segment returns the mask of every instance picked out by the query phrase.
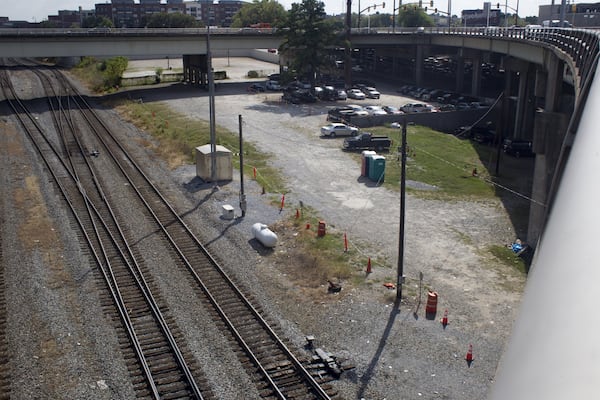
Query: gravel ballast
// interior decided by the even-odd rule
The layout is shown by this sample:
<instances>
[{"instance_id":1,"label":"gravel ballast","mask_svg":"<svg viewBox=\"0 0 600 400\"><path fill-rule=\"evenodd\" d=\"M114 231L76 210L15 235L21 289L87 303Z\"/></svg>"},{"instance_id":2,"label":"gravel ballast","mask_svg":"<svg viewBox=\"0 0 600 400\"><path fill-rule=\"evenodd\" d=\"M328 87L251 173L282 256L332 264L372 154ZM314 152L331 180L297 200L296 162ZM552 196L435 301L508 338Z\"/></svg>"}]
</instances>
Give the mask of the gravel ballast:
<instances>
[{"instance_id":1,"label":"gravel ballast","mask_svg":"<svg viewBox=\"0 0 600 400\"><path fill-rule=\"evenodd\" d=\"M112 110L99 110L105 120L117 129L124 142L201 240L274 321L284 336L304 355L305 335L315 335L315 345L357 365L332 383L343 399L485 399L516 314L525 278L499 262L485 250L491 244L508 244L518 236L501 201L447 203L408 195L407 210L404 299L398 311L393 305L395 293L381 284L395 279L398 244L398 194L359 182L360 165L339 149L340 141L319 139L319 127L325 124L325 109L317 106L296 106L279 103L279 94L245 94L240 70L273 68L255 61L237 58L215 61L216 70L230 68L233 82L219 84L216 100L217 123L237 132L239 114L244 118L244 137L272 156L272 164L282 170L288 181L287 206L281 211L275 204L279 194L267 194L251 179L244 180L248 206L245 218L240 218L238 203L240 187L236 170L233 181L219 186L198 182L193 164L170 170L146 147L137 145L153 139L125 122ZM7 336L11 353L12 398L73 398L84 399L134 398L112 324L104 318L88 254L78 244L77 232L27 139L19 133L15 119L5 114L0 122L3 131L0 155L2 246L8 304ZM252 239L251 226L258 221L271 226L294 213L300 202L315 209L333 230L347 232L354 248L385 262L373 265L373 271L360 286L344 281L341 293L327 293L327 281L315 289L296 284L278 264L294 243L287 235L273 251L265 251ZM256 398L251 379L239 371L239 362L225 339L216 331L190 287L177 271L170 270L168 255L146 238L144 256L179 328L184 332L185 340L221 399ZM161 101L191 118L208 119L208 96L203 90L183 85L129 91L128 96L147 102ZM425 319L425 288L418 309L419 273L423 273L425 287L440 293L436 319ZM403 101L381 84L381 104ZM235 206L236 218L228 221L220 216L223 204ZM17 82L30 97L39 96L25 76ZM148 237L150 227L130 226L140 238ZM449 311L449 325L444 328L440 322L444 309ZM470 344L475 359L470 365L464 360ZM121 215L136 215L122 203Z\"/></svg>"}]
</instances>

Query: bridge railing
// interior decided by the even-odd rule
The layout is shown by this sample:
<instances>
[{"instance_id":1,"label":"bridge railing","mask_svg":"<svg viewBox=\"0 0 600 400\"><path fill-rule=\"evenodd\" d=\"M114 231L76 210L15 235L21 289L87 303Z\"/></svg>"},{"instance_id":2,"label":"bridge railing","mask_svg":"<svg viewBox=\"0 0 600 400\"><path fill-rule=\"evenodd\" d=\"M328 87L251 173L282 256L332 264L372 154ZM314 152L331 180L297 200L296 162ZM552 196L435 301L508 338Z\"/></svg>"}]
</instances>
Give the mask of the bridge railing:
<instances>
[{"instance_id":1,"label":"bridge railing","mask_svg":"<svg viewBox=\"0 0 600 400\"><path fill-rule=\"evenodd\" d=\"M495 39L504 39L515 41L539 42L565 54L571 59L575 68L575 73L579 75L579 89L583 88L585 82L595 70L598 57L600 53L600 31L591 29L540 28L501 27L491 26L489 27L456 27L400 28L369 28L353 29L352 34L360 35L369 34L425 35L430 34L455 35L488 37Z\"/></svg>"}]
</instances>

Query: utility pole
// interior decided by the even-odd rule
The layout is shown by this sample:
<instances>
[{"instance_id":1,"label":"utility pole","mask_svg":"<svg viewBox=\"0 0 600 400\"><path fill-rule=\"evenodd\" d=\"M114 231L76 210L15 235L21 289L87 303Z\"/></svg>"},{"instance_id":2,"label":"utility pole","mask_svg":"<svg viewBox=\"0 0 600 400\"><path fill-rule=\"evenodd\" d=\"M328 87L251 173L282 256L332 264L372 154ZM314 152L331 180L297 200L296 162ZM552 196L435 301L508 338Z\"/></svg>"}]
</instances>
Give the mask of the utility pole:
<instances>
[{"instance_id":1,"label":"utility pole","mask_svg":"<svg viewBox=\"0 0 600 400\"><path fill-rule=\"evenodd\" d=\"M243 156L244 152L243 148L242 127L242 115L238 115L239 123L239 138L240 160L240 198L239 203L242 215L240 216L245 217L247 203L246 202L246 197L244 191L244 165Z\"/></svg>"},{"instance_id":2,"label":"utility pole","mask_svg":"<svg viewBox=\"0 0 600 400\"><path fill-rule=\"evenodd\" d=\"M399 308L402 298L402 286L404 282L403 266L404 250L405 211L405 200L406 178L406 150L407 122L405 117L402 126L401 153L401 174L400 197L400 211L399 232L398 255L397 288L396 304Z\"/></svg>"},{"instance_id":3,"label":"utility pole","mask_svg":"<svg viewBox=\"0 0 600 400\"><path fill-rule=\"evenodd\" d=\"M217 155L216 150L215 116L215 95L214 80L212 64L212 56L210 48L210 27L207 27L207 61L209 93L209 124L210 134L211 156L211 181L215 184L215 188L219 188L216 185L216 159Z\"/></svg>"}]
</instances>

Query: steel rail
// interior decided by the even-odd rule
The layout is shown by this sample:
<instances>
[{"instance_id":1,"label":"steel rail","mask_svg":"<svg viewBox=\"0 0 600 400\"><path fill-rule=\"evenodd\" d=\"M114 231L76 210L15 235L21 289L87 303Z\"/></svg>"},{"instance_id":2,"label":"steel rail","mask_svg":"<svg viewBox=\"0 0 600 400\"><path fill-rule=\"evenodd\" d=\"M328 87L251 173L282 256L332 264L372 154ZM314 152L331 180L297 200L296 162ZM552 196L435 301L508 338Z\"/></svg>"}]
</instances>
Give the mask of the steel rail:
<instances>
[{"instance_id":1,"label":"steel rail","mask_svg":"<svg viewBox=\"0 0 600 400\"><path fill-rule=\"evenodd\" d=\"M89 243L95 258L100 266L106 282L109 284L109 288L126 328L129 332L129 336L132 343L138 354L138 358L147 377L148 383L151 387L156 399L161 397L156 387L151 378L152 374L149 367L144 358L142 347L137 339L133 325L128 315L126 306L115 285L116 280L109 267L110 274L106 272L100 259L85 228L85 224L81 222L79 215L69 198L66 190L60 181L44 151L32 135L31 131L21 116L17 109L13 107L13 109L36 147L41 155L56 181L60 185L62 193L76 217L78 223ZM20 106L24 109L30 120L36 128L43 136L46 143L54 154L60 161L67 172L75 183L84 200L106 262L109 266L108 256L100 238L100 236L97 223L92 218L94 213L107 231L110 238L118 248L117 241L102 218L99 211L92 204L80 181L74 175L64 163L58 152L39 126L36 121L24 107L21 102ZM196 394L196 398L203 399L199 391ZM155 314L159 308L154 305L153 307ZM124 259L127 259L123 252L119 249ZM165 324L164 317L162 319L163 326ZM138 280L138 286L144 287L139 282ZM132 258L131 250L129 248L129 252ZM149 304L154 304L150 300ZM173 340L172 334L169 334ZM192 376L190 373L188 379ZM110 283L112 279L113 284ZM89 210L92 209L93 213Z\"/></svg>"}]
</instances>

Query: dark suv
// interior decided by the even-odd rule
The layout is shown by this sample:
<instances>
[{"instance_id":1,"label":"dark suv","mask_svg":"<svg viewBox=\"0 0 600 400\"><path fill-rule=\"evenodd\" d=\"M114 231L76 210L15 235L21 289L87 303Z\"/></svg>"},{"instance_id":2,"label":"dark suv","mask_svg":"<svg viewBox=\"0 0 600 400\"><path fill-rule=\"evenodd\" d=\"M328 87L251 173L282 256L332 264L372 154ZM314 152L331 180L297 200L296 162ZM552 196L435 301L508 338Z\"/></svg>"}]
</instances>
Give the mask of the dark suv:
<instances>
[{"instance_id":1,"label":"dark suv","mask_svg":"<svg viewBox=\"0 0 600 400\"><path fill-rule=\"evenodd\" d=\"M527 157L531 157L535 155L532 148L532 142L527 140L509 139L505 139L503 145L503 149L505 153L516 157L520 157L522 156Z\"/></svg>"}]
</instances>

